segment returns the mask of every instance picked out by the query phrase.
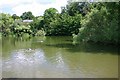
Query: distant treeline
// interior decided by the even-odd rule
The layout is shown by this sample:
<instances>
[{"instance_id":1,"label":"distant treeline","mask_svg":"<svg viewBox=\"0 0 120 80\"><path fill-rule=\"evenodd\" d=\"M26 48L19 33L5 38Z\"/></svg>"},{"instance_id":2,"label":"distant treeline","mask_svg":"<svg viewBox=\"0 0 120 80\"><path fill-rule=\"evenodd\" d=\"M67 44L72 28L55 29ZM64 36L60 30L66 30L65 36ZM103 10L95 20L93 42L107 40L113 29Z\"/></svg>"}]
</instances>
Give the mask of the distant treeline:
<instances>
[{"instance_id":1,"label":"distant treeline","mask_svg":"<svg viewBox=\"0 0 120 80\"><path fill-rule=\"evenodd\" d=\"M112 43L115 44L120 43L120 34L119 36L120 31L120 27L118 27L119 21L119 12L120 6L119 2L97 2L98 3L92 2L76 2L68 1L68 3L65 7L61 7L61 13L60 13L54 8L52 8L46 9L43 15L44 16L39 16L35 17L29 10L29 12L25 12L20 16L15 15L17 14L13 14L12 16L8 14L0 13L0 34L4 36L13 36L17 37L28 36L43 36L41 35L48 36L73 36L74 42L86 42L90 41L95 42ZM23 20L33 20L33 22L23 22Z\"/></svg>"}]
</instances>

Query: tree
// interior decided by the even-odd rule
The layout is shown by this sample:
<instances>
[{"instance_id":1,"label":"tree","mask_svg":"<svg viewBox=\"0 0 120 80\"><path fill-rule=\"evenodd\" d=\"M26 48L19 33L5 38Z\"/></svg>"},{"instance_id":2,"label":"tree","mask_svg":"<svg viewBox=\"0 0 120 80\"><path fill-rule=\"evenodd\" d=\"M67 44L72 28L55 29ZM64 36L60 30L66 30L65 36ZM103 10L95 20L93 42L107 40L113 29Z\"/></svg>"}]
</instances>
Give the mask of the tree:
<instances>
[{"instance_id":1,"label":"tree","mask_svg":"<svg viewBox=\"0 0 120 80\"><path fill-rule=\"evenodd\" d=\"M34 36L37 32L38 31L42 29L43 29L43 24L44 26L43 19L44 21L43 16L37 16L39 17L35 17L33 22L31 23L30 24L32 32L32 33Z\"/></svg>"},{"instance_id":2,"label":"tree","mask_svg":"<svg viewBox=\"0 0 120 80\"><path fill-rule=\"evenodd\" d=\"M44 16L44 20L43 20L45 24L44 25L44 29L46 33L46 35L51 36L51 35L58 36L71 36L73 34L77 34L79 31L80 26L81 28L80 23L80 21L82 17L81 14L77 14L77 12L74 16L70 16L67 12L62 12L60 15L58 12L55 8L50 8L46 10L45 11Z\"/></svg>"},{"instance_id":3,"label":"tree","mask_svg":"<svg viewBox=\"0 0 120 80\"><path fill-rule=\"evenodd\" d=\"M13 14L12 17L14 20L17 19L21 18L15 14Z\"/></svg>"},{"instance_id":4,"label":"tree","mask_svg":"<svg viewBox=\"0 0 120 80\"><path fill-rule=\"evenodd\" d=\"M82 17L81 14L76 14L75 16L71 16L66 13L62 14L64 13L56 15L55 19L54 19L49 23L49 27L47 31L47 34L46 35L63 36L71 36L73 34L77 34L79 31L80 26L81 28L80 23L80 21Z\"/></svg>"},{"instance_id":5,"label":"tree","mask_svg":"<svg viewBox=\"0 0 120 80\"><path fill-rule=\"evenodd\" d=\"M34 18L34 14L33 16L32 12L28 11L29 12L24 12L21 16L21 17L23 20L28 19L33 19Z\"/></svg>"},{"instance_id":6,"label":"tree","mask_svg":"<svg viewBox=\"0 0 120 80\"><path fill-rule=\"evenodd\" d=\"M44 25L44 29L47 35L48 34L49 36L50 32L49 32L51 28L50 25L50 23L57 17L58 13L58 11L54 8L48 8L50 9L46 9L44 13L44 21L42 22L46 23Z\"/></svg>"},{"instance_id":7,"label":"tree","mask_svg":"<svg viewBox=\"0 0 120 80\"><path fill-rule=\"evenodd\" d=\"M11 28L13 25L14 21L12 17L8 14L0 13L0 26L2 33L2 34L6 36L6 35L11 34Z\"/></svg>"},{"instance_id":8,"label":"tree","mask_svg":"<svg viewBox=\"0 0 120 80\"><path fill-rule=\"evenodd\" d=\"M48 8L50 9L46 9L44 13L44 22L45 20L46 24L50 24L48 23L50 22L54 19L55 19L56 16L58 12L55 8Z\"/></svg>"},{"instance_id":9,"label":"tree","mask_svg":"<svg viewBox=\"0 0 120 80\"><path fill-rule=\"evenodd\" d=\"M120 6L116 3L105 3L98 5L98 2L96 7L95 5L95 9L94 7L89 14L88 13L82 21L81 19L81 25L82 23L80 30L79 29L79 34L77 36L78 41L87 41L100 42L109 43L113 43L115 44L119 42L119 41L118 37L119 39L120 37L118 34L120 31L119 27L118 26L118 19L119 21L118 17L119 13L118 15L118 9L120 9L116 7ZM114 8L111 8L110 4L113 4L114 6ZM115 13L112 12L117 12ZM99 5L99 9L98 7Z\"/></svg>"},{"instance_id":10,"label":"tree","mask_svg":"<svg viewBox=\"0 0 120 80\"><path fill-rule=\"evenodd\" d=\"M90 3L87 3L87 2L72 2L72 1L68 1L68 4L66 5L66 12L71 16L74 16L75 14L82 14L83 16L87 14L87 12L89 12L91 7L90 7ZM64 9L64 8L63 9ZM64 11L64 10L63 11Z\"/></svg>"}]
</instances>

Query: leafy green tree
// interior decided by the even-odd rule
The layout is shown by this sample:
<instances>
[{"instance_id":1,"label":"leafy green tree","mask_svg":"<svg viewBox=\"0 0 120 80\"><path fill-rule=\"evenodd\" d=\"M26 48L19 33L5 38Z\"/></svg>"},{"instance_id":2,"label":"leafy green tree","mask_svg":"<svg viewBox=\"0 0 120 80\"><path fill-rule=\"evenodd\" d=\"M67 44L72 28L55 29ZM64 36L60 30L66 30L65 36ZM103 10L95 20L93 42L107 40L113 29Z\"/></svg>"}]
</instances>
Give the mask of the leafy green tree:
<instances>
[{"instance_id":1,"label":"leafy green tree","mask_svg":"<svg viewBox=\"0 0 120 80\"><path fill-rule=\"evenodd\" d=\"M56 35L61 36L68 36L74 34L72 33L77 34L79 31L80 26L81 14L76 14L74 17L69 15L65 13L60 15L59 15L53 20L51 21L53 22L50 22L49 34L46 35L53 35L58 36Z\"/></svg>"},{"instance_id":2,"label":"leafy green tree","mask_svg":"<svg viewBox=\"0 0 120 80\"><path fill-rule=\"evenodd\" d=\"M89 14L88 13L82 21L81 19L81 25L82 23L80 30L79 29L79 34L77 36L78 41L89 41L100 42L109 43L113 43L115 44L119 42L118 40L119 36L118 34L120 31L118 25L118 7L117 9L118 4L116 3L104 3L101 5L99 5L99 9L96 5L95 8L93 8ZM109 4L115 4L113 5L117 7L114 9L115 8L110 8L108 7L112 7L107 5L111 5ZM116 13L112 13L114 12L116 11Z\"/></svg>"},{"instance_id":3,"label":"leafy green tree","mask_svg":"<svg viewBox=\"0 0 120 80\"><path fill-rule=\"evenodd\" d=\"M12 17L14 20L17 19L21 18L15 14L13 14Z\"/></svg>"},{"instance_id":4,"label":"leafy green tree","mask_svg":"<svg viewBox=\"0 0 120 80\"><path fill-rule=\"evenodd\" d=\"M44 21L43 19L44 23L44 29L46 33L46 35L50 35L48 36L52 35L57 36L66 36L74 34L72 33L77 34L79 31L80 26L81 28L80 24L80 21L82 17L81 14L77 14L77 13L73 15L75 16L71 16L66 12L62 12L60 15L58 12L55 8L51 8L46 10L45 9L44 17Z\"/></svg>"},{"instance_id":5,"label":"leafy green tree","mask_svg":"<svg viewBox=\"0 0 120 80\"><path fill-rule=\"evenodd\" d=\"M44 22L43 20L44 24L44 29L47 35L48 34L49 35L50 34L49 30L51 27L50 28L50 23L55 19L58 13L58 11L54 8L48 8L50 9L46 9L44 13Z\"/></svg>"},{"instance_id":6,"label":"leafy green tree","mask_svg":"<svg viewBox=\"0 0 120 80\"><path fill-rule=\"evenodd\" d=\"M11 34L11 28L13 25L14 21L12 17L8 14L0 13L0 28L2 32L3 35L8 36L6 35Z\"/></svg>"},{"instance_id":7,"label":"leafy green tree","mask_svg":"<svg viewBox=\"0 0 120 80\"><path fill-rule=\"evenodd\" d=\"M24 12L21 16L22 20L29 19L30 19L30 20L34 18L34 14L33 16L32 12L28 11L29 12Z\"/></svg>"},{"instance_id":8,"label":"leafy green tree","mask_svg":"<svg viewBox=\"0 0 120 80\"><path fill-rule=\"evenodd\" d=\"M27 25L23 23L21 19L16 19L14 22L12 28L11 26L11 30L12 34L18 37L22 37L26 32L29 36L30 35L32 34L31 26L29 24Z\"/></svg>"},{"instance_id":9,"label":"leafy green tree","mask_svg":"<svg viewBox=\"0 0 120 80\"><path fill-rule=\"evenodd\" d=\"M68 4L66 6L66 11L70 16L74 16L76 14L82 14L83 16L87 14L90 10L91 6L90 8L90 3L84 2L76 2L68 1Z\"/></svg>"},{"instance_id":10,"label":"leafy green tree","mask_svg":"<svg viewBox=\"0 0 120 80\"><path fill-rule=\"evenodd\" d=\"M14 17L8 14L1 13L0 16L0 29L2 30L0 30L2 33L2 35L7 36L12 35L21 36L25 33L28 33L30 35L32 33L31 28L31 27L32 26L23 24L22 20L20 19L15 19L15 20L12 18Z\"/></svg>"},{"instance_id":11,"label":"leafy green tree","mask_svg":"<svg viewBox=\"0 0 120 80\"><path fill-rule=\"evenodd\" d=\"M44 25L43 20L43 16L38 16L40 17L35 17L33 22L31 23L30 24L32 32L33 36L34 35L39 31L40 32L39 30L42 30Z\"/></svg>"},{"instance_id":12,"label":"leafy green tree","mask_svg":"<svg viewBox=\"0 0 120 80\"><path fill-rule=\"evenodd\" d=\"M28 33L30 35L32 32L30 29L31 26L27 25L29 26L19 25L21 26L17 25L14 29L14 34L17 36L22 36L26 33Z\"/></svg>"}]
</instances>

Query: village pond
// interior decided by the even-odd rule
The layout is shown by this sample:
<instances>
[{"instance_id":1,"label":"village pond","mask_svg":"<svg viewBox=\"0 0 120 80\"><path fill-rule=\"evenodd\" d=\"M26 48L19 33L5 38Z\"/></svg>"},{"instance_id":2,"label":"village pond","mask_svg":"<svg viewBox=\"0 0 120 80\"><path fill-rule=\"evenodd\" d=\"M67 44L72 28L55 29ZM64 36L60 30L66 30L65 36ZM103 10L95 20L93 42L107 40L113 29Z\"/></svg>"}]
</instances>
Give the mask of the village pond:
<instances>
[{"instance_id":1,"label":"village pond","mask_svg":"<svg viewBox=\"0 0 120 80\"><path fill-rule=\"evenodd\" d=\"M72 37L66 36L64 36L59 37L35 37L28 39L29 38L24 39L20 38L13 38L3 37L2 40L2 77L5 78L117 78L118 76L118 57L117 50L118 50L116 46L109 45L105 46L102 44L97 45L95 44L73 44L72 41Z\"/></svg>"}]
</instances>

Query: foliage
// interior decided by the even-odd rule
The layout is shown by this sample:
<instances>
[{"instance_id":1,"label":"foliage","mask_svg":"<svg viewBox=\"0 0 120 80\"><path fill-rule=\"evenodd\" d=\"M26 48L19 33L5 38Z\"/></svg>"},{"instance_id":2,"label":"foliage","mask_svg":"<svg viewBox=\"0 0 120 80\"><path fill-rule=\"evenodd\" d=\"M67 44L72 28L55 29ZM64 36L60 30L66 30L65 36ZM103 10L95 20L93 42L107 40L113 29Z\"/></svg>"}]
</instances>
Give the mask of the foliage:
<instances>
[{"instance_id":1,"label":"foliage","mask_svg":"<svg viewBox=\"0 0 120 80\"><path fill-rule=\"evenodd\" d=\"M50 34L50 30L51 28L50 23L56 18L58 11L54 8L48 8L50 9L46 9L44 13L44 22L43 20L44 24L43 27L44 25L44 29L47 35L48 34L49 35Z\"/></svg>"},{"instance_id":2,"label":"foliage","mask_svg":"<svg viewBox=\"0 0 120 80\"><path fill-rule=\"evenodd\" d=\"M69 36L73 35L74 44L76 42L86 42L90 41L97 42L109 43L113 43L115 44L120 43L120 35L119 37L120 31L120 27L118 27L119 21L118 23L119 17L119 13L120 5L118 2L114 2L108 3L107 2L103 3L97 2L98 3L79 2L71 2L74 0L69 0L67 5L66 6L61 8L61 13L57 13L59 12L54 8L52 8L46 9L43 16L39 16L35 17L34 16L31 11L27 12L24 12L20 17L15 14L12 15L12 16L8 14L0 13L0 33L5 36L9 35L20 36L29 36L27 37L34 36L40 36L44 35L49 36ZM32 18L33 22L29 23L28 24L21 21L26 19L31 20Z\"/></svg>"},{"instance_id":3,"label":"foliage","mask_svg":"<svg viewBox=\"0 0 120 80\"><path fill-rule=\"evenodd\" d=\"M34 35L39 36L45 36L45 34L46 34L44 30L38 30L36 34Z\"/></svg>"},{"instance_id":4,"label":"foliage","mask_svg":"<svg viewBox=\"0 0 120 80\"><path fill-rule=\"evenodd\" d=\"M30 24L33 36L34 35L38 32L36 31L38 31L42 29L43 27L43 18L44 17L40 16L33 19L35 20L31 23Z\"/></svg>"},{"instance_id":5,"label":"foliage","mask_svg":"<svg viewBox=\"0 0 120 80\"><path fill-rule=\"evenodd\" d=\"M70 1L69 1L67 6L66 4L66 12L71 16L75 16L75 14L82 14L83 16L87 14L90 10L90 8L91 8L89 3L85 2L74 2Z\"/></svg>"},{"instance_id":6,"label":"foliage","mask_svg":"<svg viewBox=\"0 0 120 80\"><path fill-rule=\"evenodd\" d=\"M32 20L34 17L32 13L33 12L27 11L29 12L25 12L20 16L22 19L23 20L27 19Z\"/></svg>"},{"instance_id":7,"label":"foliage","mask_svg":"<svg viewBox=\"0 0 120 80\"><path fill-rule=\"evenodd\" d=\"M80 15L82 14L75 14L75 16L70 16L70 15L66 13L62 13L62 14L57 13L57 12L54 8L50 9L52 8L48 9L47 9L44 14L44 21L45 25L44 23L44 28L47 36L48 35L51 36L49 35L60 36L66 36L74 34L73 33L77 34L78 32L78 28L80 28L80 21L82 16Z\"/></svg>"},{"instance_id":8,"label":"foliage","mask_svg":"<svg viewBox=\"0 0 120 80\"><path fill-rule=\"evenodd\" d=\"M0 16L0 30L2 33L2 34L6 36L6 35L11 34L11 28L13 25L14 21L12 17L8 14L1 13Z\"/></svg>"},{"instance_id":9,"label":"foliage","mask_svg":"<svg viewBox=\"0 0 120 80\"><path fill-rule=\"evenodd\" d=\"M102 7L98 9L99 8L93 8L91 12L85 16L86 17L82 20L81 21L81 28L79 30L79 34L77 36L77 41L92 41L97 42L112 43L116 43L120 42L118 40L119 35L118 34L120 31L118 28L118 12L114 13L112 11L116 10L114 9L108 8L109 3L103 3L104 6L100 6ZM116 11L118 11L117 8ZM118 5L117 3L116 5Z\"/></svg>"},{"instance_id":10,"label":"foliage","mask_svg":"<svg viewBox=\"0 0 120 80\"><path fill-rule=\"evenodd\" d=\"M15 14L13 14L12 17L15 21L15 19L20 19L20 17Z\"/></svg>"},{"instance_id":11,"label":"foliage","mask_svg":"<svg viewBox=\"0 0 120 80\"><path fill-rule=\"evenodd\" d=\"M25 26L23 25L19 26L19 25L15 27L14 30L14 34L18 35L16 36L21 36L25 33L28 33L30 35L32 32L30 29L31 26Z\"/></svg>"}]
</instances>

